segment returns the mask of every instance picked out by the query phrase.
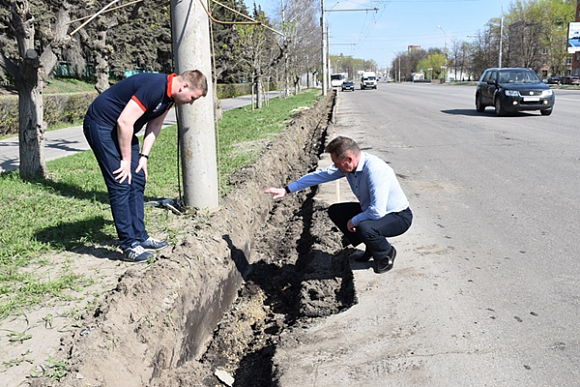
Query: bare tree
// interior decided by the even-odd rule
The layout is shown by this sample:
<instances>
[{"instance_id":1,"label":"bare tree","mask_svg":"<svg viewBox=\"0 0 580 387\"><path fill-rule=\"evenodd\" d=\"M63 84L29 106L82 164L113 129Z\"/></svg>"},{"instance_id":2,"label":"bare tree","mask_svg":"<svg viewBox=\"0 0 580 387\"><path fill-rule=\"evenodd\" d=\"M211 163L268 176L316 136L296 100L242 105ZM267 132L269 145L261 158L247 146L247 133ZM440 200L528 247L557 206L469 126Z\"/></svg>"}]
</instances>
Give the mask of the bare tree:
<instances>
[{"instance_id":1,"label":"bare tree","mask_svg":"<svg viewBox=\"0 0 580 387\"><path fill-rule=\"evenodd\" d=\"M455 71L456 80L461 81L465 81L465 75L469 66L470 49L469 45L465 41L459 40L454 40L452 47L452 58L451 56L452 65ZM470 79L470 73L467 78ZM456 79L459 75L460 79Z\"/></svg>"},{"instance_id":2,"label":"bare tree","mask_svg":"<svg viewBox=\"0 0 580 387\"><path fill-rule=\"evenodd\" d=\"M288 40L284 40L281 45L273 36L271 32L266 30L263 25L269 25L268 21L261 7L254 5L253 19L262 24L244 25L238 26L238 38L235 48L236 54L250 67L253 87L256 91L258 108L262 108L262 96L264 89L263 78L268 69L279 63L282 59L288 44Z\"/></svg>"},{"instance_id":3,"label":"bare tree","mask_svg":"<svg viewBox=\"0 0 580 387\"><path fill-rule=\"evenodd\" d=\"M471 73L475 75L478 78L487 68L497 66L498 52L494 47L496 40L493 36L494 29L492 24L488 23L486 26L487 28L479 32L477 38L470 46L471 55L470 62L471 65L469 69Z\"/></svg>"},{"instance_id":4,"label":"bare tree","mask_svg":"<svg viewBox=\"0 0 580 387\"><path fill-rule=\"evenodd\" d=\"M295 89L295 93L298 93L300 85L300 79L303 74L310 74L319 62L319 55L321 43L318 38L320 29L317 18L319 5L312 0L281 0L281 14L283 14L283 29L288 43L288 50L284 53L285 73L285 86L288 88L290 81Z\"/></svg>"}]
</instances>

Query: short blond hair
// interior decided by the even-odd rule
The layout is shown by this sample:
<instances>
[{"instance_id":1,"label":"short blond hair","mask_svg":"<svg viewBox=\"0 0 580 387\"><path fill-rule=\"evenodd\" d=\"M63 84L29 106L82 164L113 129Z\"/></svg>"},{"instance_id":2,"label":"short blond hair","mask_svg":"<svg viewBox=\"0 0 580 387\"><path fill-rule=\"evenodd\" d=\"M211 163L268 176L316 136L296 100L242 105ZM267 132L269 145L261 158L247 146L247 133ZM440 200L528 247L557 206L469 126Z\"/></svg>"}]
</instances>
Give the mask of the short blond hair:
<instances>
[{"instance_id":1,"label":"short blond hair","mask_svg":"<svg viewBox=\"0 0 580 387\"><path fill-rule=\"evenodd\" d=\"M188 83L190 89L198 90L202 90L203 94L202 95L204 98L207 94L208 88L207 79L203 73L198 70L189 70L184 72L180 76L181 80Z\"/></svg>"}]
</instances>

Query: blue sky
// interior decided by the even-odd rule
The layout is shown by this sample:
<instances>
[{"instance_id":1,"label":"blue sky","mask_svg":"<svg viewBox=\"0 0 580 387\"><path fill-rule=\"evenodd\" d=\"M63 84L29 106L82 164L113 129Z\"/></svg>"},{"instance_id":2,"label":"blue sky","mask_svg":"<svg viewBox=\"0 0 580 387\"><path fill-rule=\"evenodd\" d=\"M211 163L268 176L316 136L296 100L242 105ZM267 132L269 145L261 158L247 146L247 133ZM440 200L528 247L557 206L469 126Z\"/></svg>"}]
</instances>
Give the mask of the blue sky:
<instances>
[{"instance_id":1,"label":"blue sky","mask_svg":"<svg viewBox=\"0 0 580 387\"><path fill-rule=\"evenodd\" d=\"M381 68L389 67L397 52L405 52L409 45L418 45L425 49L432 47L444 48L446 42L448 50L451 50L454 40L470 41L485 25L490 19L501 16L502 3L506 14L511 2L507 0L351 0L325 0L326 17L329 25L330 51L332 55L342 54L368 60L373 58ZM269 16L274 16L276 8L280 6L280 0L255 0ZM245 0L248 8L252 8L254 0ZM378 11L361 11L378 7ZM340 10L360 10L358 11L338 11Z\"/></svg>"}]
</instances>

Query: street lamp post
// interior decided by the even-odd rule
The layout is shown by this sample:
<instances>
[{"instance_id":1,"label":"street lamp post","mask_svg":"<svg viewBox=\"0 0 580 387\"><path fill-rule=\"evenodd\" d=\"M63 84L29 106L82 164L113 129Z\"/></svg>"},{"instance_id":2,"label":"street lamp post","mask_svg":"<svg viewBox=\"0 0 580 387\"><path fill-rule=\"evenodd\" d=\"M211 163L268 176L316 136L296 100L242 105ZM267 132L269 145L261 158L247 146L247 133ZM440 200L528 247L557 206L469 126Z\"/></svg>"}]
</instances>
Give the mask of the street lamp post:
<instances>
[{"instance_id":1,"label":"street lamp post","mask_svg":"<svg viewBox=\"0 0 580 387\"><path fill-rule=\"evenodd\" d=\"M498 67L501 68L502 66L502 49L503 29L504 16L503 9L503 0L501 2L501 13L500 32L499 50L498 61Z\"/></svg>"},{"instance_id":2,"label":"street lamp post","mask_svg":"<svg viewBox=\"0 0 580 387\"><path fill-rule=\"evenodd\" d=\"M444 68L443 79L445 83L446 81L446 77L447 59L447 50L446 41L447 43L446 33L444 29L439 25L438 24L437 28L442 30L444 34L445 39L444 54Z\"/></svg>"},{"instance_id":3,"label":"street lamp post","mask_svg":"<svg viewBox=\"0 0 580 387\"><path fill-rule=\"evenodd\" d=\"M393 51L393 52L398 60L398 71L397 82L400 82L400 69L401 71L400 65L401 67L400 62L400 55L395 51Z\"/></svg>"}]
</instances>

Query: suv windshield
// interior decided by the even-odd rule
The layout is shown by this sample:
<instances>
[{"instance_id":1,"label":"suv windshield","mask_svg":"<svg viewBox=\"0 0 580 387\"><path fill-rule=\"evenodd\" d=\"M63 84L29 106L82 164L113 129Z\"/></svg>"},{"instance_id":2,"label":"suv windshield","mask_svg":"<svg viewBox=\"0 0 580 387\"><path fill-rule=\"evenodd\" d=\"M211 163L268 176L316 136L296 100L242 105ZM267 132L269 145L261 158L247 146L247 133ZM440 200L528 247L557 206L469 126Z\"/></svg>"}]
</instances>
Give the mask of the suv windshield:
<instances>
[{"instance_id":1,"label":"suv windshield","mask_svg":"<svg viewBox=\"0 0 580 387\"><path fill-rule=\"evenodd\" d=\"M499 75L499 83L513 83L517 84L526 83L541 83L536 73L530 70L524 71L526 70L500 70Z\"/></svg>"}]
</instances>

